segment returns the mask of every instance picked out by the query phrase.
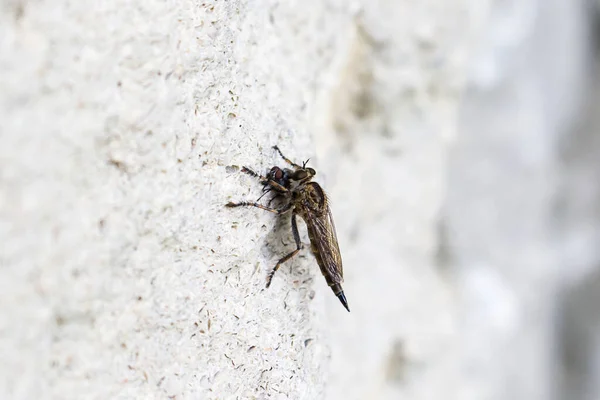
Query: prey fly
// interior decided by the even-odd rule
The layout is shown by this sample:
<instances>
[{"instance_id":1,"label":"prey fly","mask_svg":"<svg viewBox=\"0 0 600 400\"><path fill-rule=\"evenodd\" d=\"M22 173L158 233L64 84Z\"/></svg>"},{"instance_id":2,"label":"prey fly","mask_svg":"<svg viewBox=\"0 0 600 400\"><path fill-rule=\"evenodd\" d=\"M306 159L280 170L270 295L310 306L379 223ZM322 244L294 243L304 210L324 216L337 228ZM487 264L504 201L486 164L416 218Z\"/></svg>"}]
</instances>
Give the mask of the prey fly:
<instances>
[{"instance_id":1,"label":"prey fly","mask_svg":"<svg viewBox=\"0 0 600 400\"><path fill-rule=\"evenodd\" d=\"M244 166L241 171L259 180L263 187L264 194L270 193L274 195L272 199L278 198L282 200L282 206L275 208L270 207L270 201L267 206L254 202L229 202L226 207L238 207L242 206L255 207L280 215L291 213L291 222L292 232L296 245L296 249L279 260L268 276L266 287L270 286L273 276L282 264L297 255L302 248L296 220L296 216L300 216L306 224L312 251L327 283L346 309L350 310L341 285L343 278L342 261L333 220L327 197L320 185L311 179L317 174L314 169L306 166L307 161L301 166L291 161L285 157L277 146L272 146L279 154L292 168L282 168L275 166L268 170L265 177Z\"/></svg>"}]
</instances>

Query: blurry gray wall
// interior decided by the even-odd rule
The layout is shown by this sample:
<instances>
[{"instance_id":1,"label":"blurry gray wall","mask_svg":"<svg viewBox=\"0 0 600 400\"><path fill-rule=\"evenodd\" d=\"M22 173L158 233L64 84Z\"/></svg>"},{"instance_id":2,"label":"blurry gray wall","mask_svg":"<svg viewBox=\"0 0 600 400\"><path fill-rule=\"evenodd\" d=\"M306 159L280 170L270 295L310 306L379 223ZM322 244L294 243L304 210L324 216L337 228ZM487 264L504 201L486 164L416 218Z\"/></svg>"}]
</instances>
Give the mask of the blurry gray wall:
<instances>
[{"instance_id":1,"label":"blurry gray wall","mask_svg":"<svg viewBox=\"0 0 600 400\"><path fill-rule=\"evenodd\" d=\"M489 19L482 33L478 48L470 64L471 70L462 108L459 135L450 153L448 189L441 226L445 261L456 275L463 302L464 366L470 381L468 399L600 399L600 341L597 274L600 263L600 144L598 118L598 92L596 6L588 1L528 1L492 2Z\"/></svg>"},{"instance_id":2,"label":"blurry gray wall","mask_svg":"<svg viewBox=\"0 0 600 400\"><path fill-rule=\"evenodd\" d=\"M589 400L600 398L600 191L600 65L598 61L600 37L600 7L590 13L592 30L589 41L593 47L589 53L595 57L589 73L588 86L584 92L585 103L580 116L571 127L561 149L561 168L560 194L557 204L555 226L559 232L558 238L562 254L560 259L562 271L561 291L559 296L557 341L563 385L559 393L564 399Z\"/></svg>"},{"instance_id":3,"label":"blurry gray wall","mask_svg":"<svg viewBox=\"0 0 600 400\"><path fill-rule=\"evenodd\" d=\"M0 6L0 399L160 398L221 399L600 399L599 232L600 213L597 73L593 2L571 0L265 1L84 2L7 0ZM282 162L270 148L276 143L297 162L309 158L330 198L344 260L345 290L352 312L348 314L329 290L308 251L280 269L268 291L264 279L278 258L293 248L289 222L252 209L224 210L227 200L256 199L261 191L254 179L239 173L244 164L260 171ZM309 241L301 223L302 242Z\"/></svg>"}]
</instances>

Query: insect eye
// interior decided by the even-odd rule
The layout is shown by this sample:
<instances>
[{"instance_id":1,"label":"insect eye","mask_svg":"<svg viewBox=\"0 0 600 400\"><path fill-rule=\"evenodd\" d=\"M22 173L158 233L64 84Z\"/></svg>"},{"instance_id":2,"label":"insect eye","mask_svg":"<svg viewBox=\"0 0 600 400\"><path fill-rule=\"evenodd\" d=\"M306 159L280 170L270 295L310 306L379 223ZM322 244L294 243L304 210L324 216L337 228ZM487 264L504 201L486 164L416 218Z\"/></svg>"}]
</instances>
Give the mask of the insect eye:
<instances>
[{"instance_id":1,"label":"insect eye","mask_svg":"<svg viewBox=\"0 0 600 400\"><path fill-rule=\"evenodd\" d=\"M313 176L316 175L316 171L312 168L308 168L307 171L308 169L309 174Z\"/></svg>"},{"instance_id":2,"label":"insect eye","mask_svg":"<svg viewBox=\"0 0 600 400\"><path fill-rule=\"evenodd\" d=\"M278 180L282 178L283 176L283 172L279 167L275 166L274 167L273 166L268 174L269 178L272 179Z\"/></svg>"}]
</instances>

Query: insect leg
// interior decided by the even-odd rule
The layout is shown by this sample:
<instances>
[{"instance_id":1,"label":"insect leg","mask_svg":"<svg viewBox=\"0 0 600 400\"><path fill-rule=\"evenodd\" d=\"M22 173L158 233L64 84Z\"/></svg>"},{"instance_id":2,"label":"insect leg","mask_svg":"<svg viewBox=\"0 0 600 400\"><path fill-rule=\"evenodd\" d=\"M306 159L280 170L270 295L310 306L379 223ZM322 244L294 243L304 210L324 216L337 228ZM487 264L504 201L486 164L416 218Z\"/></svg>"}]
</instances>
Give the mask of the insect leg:
<instances>
[{"instance_id":1,"label":"insect leg","mask_svg":"<svg viewBox=\"0 0 600 400\"><path fill-rule=\"evenodd\" d=\"M268 184L269 185L280 192L286 192L289 190L284 187L280 185L280 184L261 175L249 168L244 166L243 168L242 166L241 172L245 173L255 178L259 179L260 182L264 184Z\"/></svg>"},{"instance_id":2,"label":"insect leg","mask_svg":"<svg viewBox=\"0 0 600 400\"><path fill-rule=\"evenodd\" d=\"M257 178L261 180L266 180L266 178L257 173L251 169L245 166L243 166L241 170L241 172L245 173L253 177Z\"/></svg>"},{"instance_id":3,"label":"insect leg","mask_svg":"<svg viewBox=\"0 0 600 400\"><path fill-rule=\"evenodd\" d=\"M290 203L284 207L280 209L271 208L260 204L255 202L248 202L242 201L244 202L240 202L236 203L230 202L225 205L227 207L240 207L242 206L255 207L277 214L281 214L285 213L291 209L292 205L292 203Z\"/></svg>"},{"instance_id":4,"label":"insect leg","mask_svg":"<svg viewBox=\"0 0 600 400\"><path fill-rule=\"evenodd\" d=\"M264 196L272 191L272 188L264 188L263 190L263 194L255 201L258 202L264 197ZM270 206L271 201L268 201L270 202L266 205L269 206Z\"/></svg>"},{"instance_id":5,"label":"insect leg","mask_svg":"<svg viewBox=\"0 0 600 400\"><path fill-rule=\"evenodd\" d=\"M282 197L279 195L275 195L277 196L272 197L267 204L269 207L270 205L273 201L279 197Z\"/></svg>"},{"instance_id":6,"label":"insect leg","mask_svg":"<svg viewBox=\"0 0 600 400\"><path fill-rule=\"evenodd\" d=\"M275 149L283 159L285 161L296 168L301 168L301 167L290 160L283 155L281 151L278 147L279 146L273 146L273 149Z\"/></svg>"},{"instance_id":7,"label":"insect leg","mask_svg":"<svg viewBox=\"0 0 600 400\"><path fill-rule=\"evenodd\" d=\"M267 278L267 283L266 287L268 288L270 286L273 276L282 264L297 255L302 248L302 247L296 221L296 215L294 212L292 215L292 231L293 235L296 245L296 250L281 258L273 269L269 274Z\"/></svg>"}]
</instances>

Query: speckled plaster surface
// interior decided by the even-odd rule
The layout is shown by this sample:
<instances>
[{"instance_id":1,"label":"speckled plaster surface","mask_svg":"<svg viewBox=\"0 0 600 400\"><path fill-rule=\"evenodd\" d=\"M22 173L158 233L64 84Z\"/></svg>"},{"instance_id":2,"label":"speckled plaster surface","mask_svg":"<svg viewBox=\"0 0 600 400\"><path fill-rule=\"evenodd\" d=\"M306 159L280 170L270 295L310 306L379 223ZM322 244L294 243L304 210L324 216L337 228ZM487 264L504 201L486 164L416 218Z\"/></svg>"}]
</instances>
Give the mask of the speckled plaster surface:
<instances>
[{"instance_id":1,"label":"speckled plaster surface","mask_svg":"<svg viewBox=\"0 0 600 400\"><path fill-rule=\"evenodd\" d=\"M456 305L451 286L435 267L437 213L442 199L446 145L453 137L467 54L486 3L475 1L284 2L266 1L119 1L89 2L13 0L0 4L0 354L0 397L15 399L50 398L341 399L388 398L435 399L456 391ZM306 253L278 272L269 291L264 289L266 274L281 255L294 246L287 224L257 210L224 210L224 202L260 195L256 182L238 172L243 164L262 170L280 161L269 148L278 143L293 160L312 158L319 180L329 192L345 262L346 291L353 313L346 313L326 286L311 256Z\"/></svg>"}]
</instances>

